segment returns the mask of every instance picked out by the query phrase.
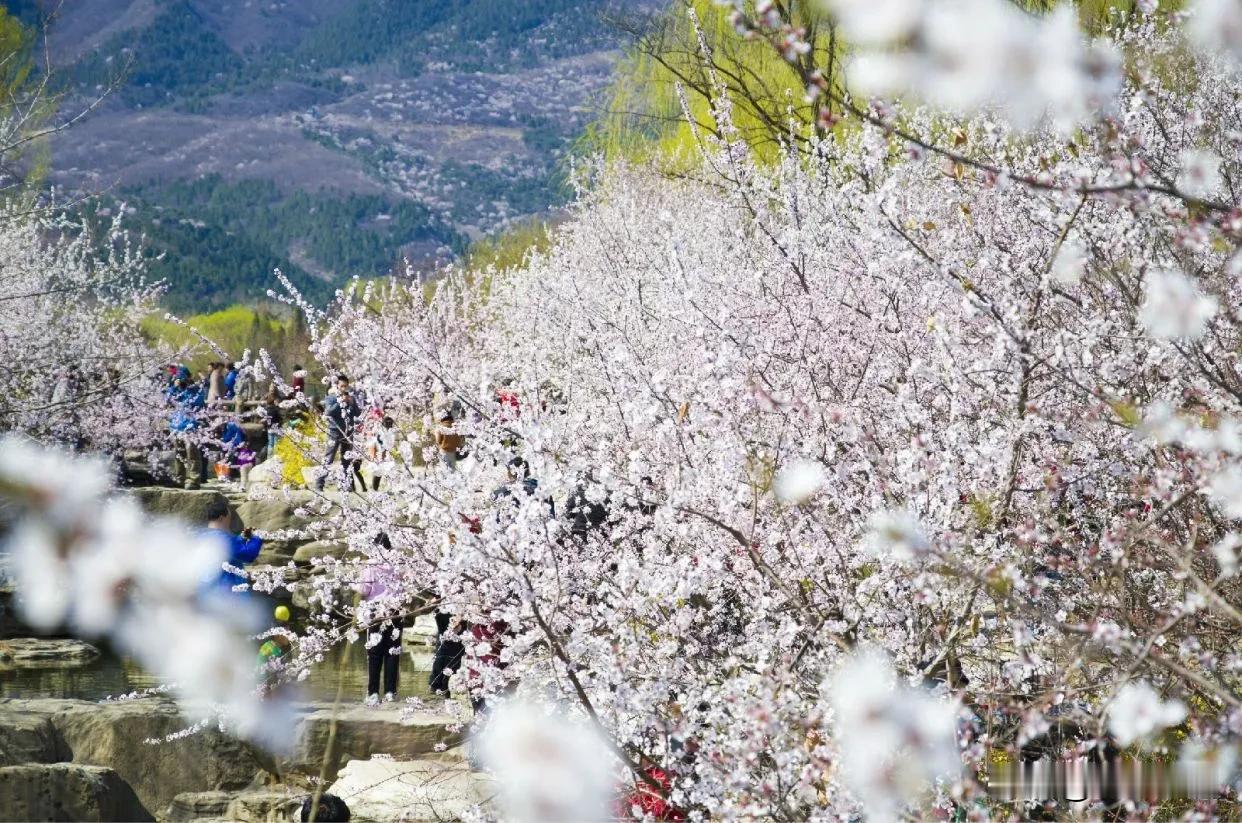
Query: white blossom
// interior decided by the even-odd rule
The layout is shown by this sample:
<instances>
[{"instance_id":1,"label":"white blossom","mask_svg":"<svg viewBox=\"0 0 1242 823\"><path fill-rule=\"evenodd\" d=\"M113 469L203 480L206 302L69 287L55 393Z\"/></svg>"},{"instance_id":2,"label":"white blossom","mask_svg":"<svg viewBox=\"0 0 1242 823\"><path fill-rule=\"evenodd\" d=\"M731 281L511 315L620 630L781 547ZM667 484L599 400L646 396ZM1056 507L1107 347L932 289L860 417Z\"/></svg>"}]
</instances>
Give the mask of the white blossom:
<instances>
[{"instance_id":1,"label":"white blossom","mask_svg":"<svg viewBox=\"0 0 1242 823\"><path fill-rule=\"evenodd\" d=\"M1133 682L1125 685L1117 694L1109 706L1109 729L1120 746L1125 747L1136 741L1147 738L1156 732L1181 722L1186 717L1186 706L1178 700L1163 701L1154 689L1146 682Z\"/></svg>"},{"instance_id":2,"label":"white blossom","mask_svg":"<svg viewBox=\"0 0 1242 823\"><path fill-rule=\"evenodd\" d=\"M1217 313L1218 305L1214 298L1204 294L1185 274L1169 269L1153 269L1148 272L1144 280L1144 296L1139 315L1140 322L1151 336L1160 339L1196 339L1206 332L1208 324Z\"/></svg>"},{"instance_id":3,"label":"white blossom","mask_svg":"<svg viewBox=\"0 0 1242 823\"><path fill-rule=\"evenodd\" d=\"M779 500L786 503L799 504L807 501L823 486L826 476L821 464L806 460L797 460L779 472L774 483L774 492Z\"/></svg>"},{"instance_id":4,"label":"white blossom","mask_svg":"<svg viewBox=\"0 0 1242 823\"><path fill-rule=\"evenodd\" d=\"M1180 167L1176 182L1179 190L1194 197L1209 198L1215 195L1224 183L1220 168L1222 161L1220 156L1214 152L1200 149L1187 149L1179 155Z\"/></svg>"},{"instance_id":5,"label":"white blossom","mask_svg":"<svg viewBox=\"0 0 1242 823\"><path fill-rule=\"evenodd\" d=\"M478 742L479 752L489 770L494 773L500 786L502 803L507 815L518 822L603 820L608 817L607 805L615 780L613 758L596 734L580 722L575 723L553 710L523 701L509 700L492 710Z\"/></svg>"}]
</instances>

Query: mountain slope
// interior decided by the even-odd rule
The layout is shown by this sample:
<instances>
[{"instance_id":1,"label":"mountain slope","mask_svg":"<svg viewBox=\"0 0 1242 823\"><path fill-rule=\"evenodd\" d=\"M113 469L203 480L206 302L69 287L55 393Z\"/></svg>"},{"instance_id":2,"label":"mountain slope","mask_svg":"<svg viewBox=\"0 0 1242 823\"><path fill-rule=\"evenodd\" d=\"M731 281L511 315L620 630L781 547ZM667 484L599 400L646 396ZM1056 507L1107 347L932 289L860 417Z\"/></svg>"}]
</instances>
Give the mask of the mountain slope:
<instances>
[{"instance_id":1,"label":"mountain slope","mask_svg":"<svg viewBox=\"0 0 1242 823\"><path fill-rule=\"evenodd\" d=\"M131 222L165 255L152 269L170 282L169 302L179 310L217 307L274 285L269 269L276 260L299 285L322 298L349 276L385 274L405 260L422 271L462 251L467 241L558 206L566 197L562 161L570 143L593 116L592 102L609 82L618 44L599 16L612 5L604 0L289 0L79 0L64 4L49 33L70 102L86 100L126 70L124 85L85 121L55 140L53 181L66 190L95 192L128 205ZM221 238L235 238L235 254L222 253ZM315 209L314 220L300 220L297 209ZM190 188L203 197L186 200Z\"/></svg>"}]
</instances>

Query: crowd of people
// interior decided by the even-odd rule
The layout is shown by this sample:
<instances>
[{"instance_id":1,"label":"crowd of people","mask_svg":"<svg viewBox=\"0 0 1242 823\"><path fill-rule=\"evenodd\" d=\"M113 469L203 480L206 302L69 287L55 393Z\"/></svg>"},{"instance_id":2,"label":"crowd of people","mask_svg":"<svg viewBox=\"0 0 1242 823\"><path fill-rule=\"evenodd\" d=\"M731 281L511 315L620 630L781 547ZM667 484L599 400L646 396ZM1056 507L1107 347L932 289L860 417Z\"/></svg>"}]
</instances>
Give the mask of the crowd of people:
<instances>
[{"instance_id":1,"label":"crowd of people","mask_svg":"<svg viewBox=\"0 0 1242 823\"><path fill-rule=\"evenodd\" d=\"M255 384L241 363L212 362L196 379L185 364L167 366L165 396L170 409L169 432L176 456L178 480L190 488L207 481L210 463L219 477L231 476L232 471L237 471L244 486L250 469L259 458L242 425L244 415L256 418L268 432L266 458L279 430L281 410L273 389L263 403L251 408Z\"/></svg>"}]
</instances>

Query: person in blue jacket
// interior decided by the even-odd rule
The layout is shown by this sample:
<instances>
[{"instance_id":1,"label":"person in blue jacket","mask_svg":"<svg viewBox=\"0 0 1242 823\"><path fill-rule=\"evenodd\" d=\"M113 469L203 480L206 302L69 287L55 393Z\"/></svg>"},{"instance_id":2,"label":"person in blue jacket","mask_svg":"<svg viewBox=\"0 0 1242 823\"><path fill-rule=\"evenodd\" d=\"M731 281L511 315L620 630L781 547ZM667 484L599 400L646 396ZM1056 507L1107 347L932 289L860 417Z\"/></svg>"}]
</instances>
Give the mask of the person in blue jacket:
<instances>
[{"instance_id":1,"label":"person in blue jacket","mask_svg":"<svg viewBox=\"0 0 1242 823\"><path fill-rule=\"evenodd\" d=\"M235 395L236 386L239 375L237 363L229 363L228 370L224 377L225 399L233 399Z\"/></svg>"},{"instance_id":2,"label":"person in blue jacket","mask_svg":"<svg viewBox=\"0 0 1242 823\"><path fill-rule=\"evenodd\" d=\"M262 539L254 535L252 529L246 528L239 536L230 531L230 512L227 502L218 498L209 504L207 512L207 527L209 532L217 532L229 547L227 565L240 569L256 559L262 547ZM215 583L220 588L228 592L234 586L248 582L245 578L222 568Z\"/></svg>"},{"instance_id":3,"label":"person in blue jacket","mask_svg":"<svg viewBox=\"0 0 1242 823\"><path fill-rule=\"evenodd\" d=\"M205 482L207 468L201 449L193 435L200 425L200 413L205 404L201 391L178 377L166 392L173 407L169 422L169 426L180 468L180 479L188 486Z\"/></svg>"}]
</instances>

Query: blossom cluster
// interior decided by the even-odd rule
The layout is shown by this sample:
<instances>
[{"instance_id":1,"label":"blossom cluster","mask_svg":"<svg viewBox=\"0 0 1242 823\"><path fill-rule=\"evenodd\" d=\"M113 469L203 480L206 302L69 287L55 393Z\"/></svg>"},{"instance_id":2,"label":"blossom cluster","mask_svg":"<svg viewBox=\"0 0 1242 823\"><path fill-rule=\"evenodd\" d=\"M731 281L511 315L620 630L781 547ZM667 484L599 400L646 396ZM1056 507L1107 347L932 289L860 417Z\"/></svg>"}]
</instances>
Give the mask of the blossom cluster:
<instances>
[{"instance_id":1,"label":"blossom cluster","mask_svg":"<svg viewBox=\"0 0 1242 823\"><path fill-rule=\"evenodd\" d=\"M371 383L430 462L412 461L337 525L358 552L379 559L371 535L389 534L390 588L414 608L443 610L482 627L505 626L499 642L466 636L468 663L454 682L488 698L517 688L607 733L615 771L647 786L681 814L798 818L918 805L925 814L986 799L980 770L1072 716L1079 746L1112 729L1117 742L1160 745L1167 726L1212 749L1242 730L1236 545L1242 472L1237 464L1238 226L1232 207L1242 121L1233 76L1214 56L1183 63L1180 40L1138 23L1133 71L1105 123L1065 138L1053 123L1012 130L993 112L954 125L959 161L912 146L902 135L945 133L943 114L904 107L766 166L723 127L701 138L701 170L672 181L648 168L600 167L550 249L505 272L449 272L433 291L367 287L345 295L321 322L315 356ZM463 460L437 463L430 434L448 406L468 445ZM889 769L906 761L872 755L867 738L914 741L934 771ZM339 562L314 584L322 590L357 573ZM332 643L342 603L309 638ZM883 650L885 665L860 664L862 648Z\"/></svg>"}]
</instances>

